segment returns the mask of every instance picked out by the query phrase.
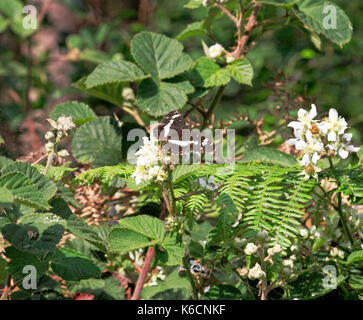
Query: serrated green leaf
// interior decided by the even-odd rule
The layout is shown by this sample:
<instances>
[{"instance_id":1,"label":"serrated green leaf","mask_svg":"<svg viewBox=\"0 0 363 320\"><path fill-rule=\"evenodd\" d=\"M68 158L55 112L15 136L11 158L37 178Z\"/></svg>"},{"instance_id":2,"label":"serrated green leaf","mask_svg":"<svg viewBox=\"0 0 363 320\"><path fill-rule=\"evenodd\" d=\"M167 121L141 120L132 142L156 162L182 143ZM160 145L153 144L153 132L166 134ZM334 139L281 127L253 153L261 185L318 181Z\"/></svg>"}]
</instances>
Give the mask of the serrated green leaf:
<instances>
[{"instance_id":1,"label":"serrated green leaf","mask_svg":"<svg viewBox=\"0 0 363 320\"><path fill-rule=\"evenodd\" d=\"M110 247L110 251L116 251L122 254L126 253L130 251L149 246L154 244L149 240L149 238L137 232L131 230L118 228L114 228L110 233L108 239Z\"/></svg>"},{"instance_id":2,"label":"serrated green leaf","mask_svg":"<svg viewBox=\"0 0 363 320\"><path fill-rule=\"evenodd\" d=\"M164 264L171 266L178 265L182 265L182 260L185 254L185 250L183 242L177 239L177 233L167 233L164 240L159 244L164 248L162 249L166 250L163 252L158 252L158 257L160 261Z\"/></svg>"},{"instance_id":3,"label":"serrated green leaf","mask_svg":"<svg viewBox=\"0 0 363 320\"><path fill-rule=\"evenodd\" d=\"M347 43L351 40L353 29L352 25L347 15L336 5L331 2L323 0L298 0L294 9L295 14L307 28L319 34L323 34L329 40L341 46ZM328 8L329 5L336 9L336 27L330 25L331 21L329 20L335 18L334 12L331 13L329 10L324 14L324 8Z\"/></svg>"},{"instance_id":4,"label":"serrated green leaf","mask_svg":"<svg viewBox=\"0 0 363 320\"><path fill-rule=\"evenodd\" d=\"M238 82L242 84L246 84L252 86L253 72L253 68L249 61L246 59L237 59L230 64L226 67L231 76Z\"/></svg>"},{"instance_id":5,"label":"serrated green leaf","mask_svg":"<svg viewBox=\"0 0 363 320\"><path fill-rule=\"evenodd\" d=\"M91 95L101 99L109 102L118 106L121 106L123 102L122 92L125 85L124 83L117 82L93 87L88 89L86 86L85 82L87 78L83 77L75 83L73 83L73 86Z\"/></svg>"},{"instance_id":6,"label":"serrated green leaf","mask_svg":"<svg viewBox=\"0 0 363 320\"><path fill-rule=\"evenodd\" d=\"M75 134L72 143L72 151L77 160L84 163L93 162L100 153L101 157L104 152L105 154L105 149L109 149L113 154L113 162L116 158L117 163L119 163L121 159L121 142L120 129L116 121L110 117L100 117L85 124L78 129ZM112 165L116 163L105 163L103 165Z\"/></svg>"},{"instance_id":7,"label":"serrated green leaf","mask_svg":"<svg viewBox=\"0 0 363 320\"><path fill-rule=\"evenodd\" d=\"M137 63L146 73L150 74L155 81L171 78L187 70L192 65L192 59L187 54L183 53L183 46L181 43L174 39L169 38L163 35L157 34L150 32L141 32L134 37L131 42L131 53Z\"/></svg>"},{"instance_id":8,"label":"serrated green leaf","mask_svg":"<svg viewBox=\"0 0 363 320\"><path fill-rule=\"evenodd\" d=\"M28 265L33 265L36 269L38 278L42 276L48 269L49 261L43 261L36 255L27 252L21 251L12 246L5 248L5 256L10 259L7 268L10 274L15 277L23 278L26 274L23 273L23 268Z\"/></svg>"},{"instance_id":9,"label":"serrated green leaf","mask_svg":"<svg viewBox=\"0 0 363 320\"><path fill-rule=\"evenodd\" d=\"M289 6L297 2L299 0L256 0L256 2L266 4L277 6Z\"/></svg>"},{"instance_id":10,"label":"serrated green leaf","mask_svg":"<svg viewBox=\"0 0 363 320\"><path fill-rule=\"evenodd\" d=\"M180 84L178 84L167 82L163 82L157 83L151 79L146 79L141 82L138 92L137 102L141 110L153 116L159 116L164 115L168 113L173 110L177 110L182 108L187 101L187 95L185 91L180 86Z\"/></svg>"},{"instance_id":11,"label":"serrated green leaf","mask_svg":"<svg viewBox=\"0 0 363 320\"><path fill-rule=\"evenodd\" d=\"M350 264L356 262L363 261L363 250L357 250L359 251L355 251L350 254L347 259L347 263Z\"/></svg>"},{"instance_id":12,"label":"serrated green leaf","mask_svg":"<svg viewBox=\"0 0 363 320\"><path fill-rule=\"evenodd\" d=\"M56 121L60 116L72 117L72 121L77 125L82 125L89 121L93 120L97 118L97 116L91 108L86 104L75 101L68 101L63 103L56 106L50 114L50 118Z\"/></svg>"},{"instance_id":13,"label":"serrated green leaf","mask_svg":"<svg viewBox=\"0 0 363 320\"><path fill-rule=\"evenodd\" d=\"M175 38L178 40L182 40L189 37L201 34L205 34L206 32L204 25L204 21L198 21L187 25L187 27Z\"/></svg>"},{"instance_id":14,"label":"serrated green leaf","mask_svg":"<svg viewBox=\"0 0 363 320\"><path fill-rule=\"evenodd\" d=\"M0 187L0 207L8 207L12 205L14 201L14 197L12 193L9 189L2 187Z\"/></svg>"},{"instance_id":15,"label":"serrated green leaf","mask_svg":"<svg viewBox=\"0 0 363 320\"><path fill-rule=\"evenodd\" d=\"M16 171L15 171L5 174L0 177L0 187L4 187L12 192L15 201L26 205L31 207L45 210L49 208L49 205L41 192L34 183L23 174Z\"/></svg>"},{"instance_id":16,"label":"serrated green leaf","mask_svg":"<svg viewBox=\"0 0 363 320\"><path fill-rule=\"evenodd\" d=\"M126 217L119 221L119 227L131 230L139 233L151 239L155 240L155 242L159 242L163 240L164 236L164 227L161 221L154 217L147 215L140 215L136 216Z\"/></svg>"},{"instance_id":17,"label":"serrated green leaf","mask_svg":"<svg viewBox=\"0 0 363 320\"><path fill-rule=\"evenodd\" d=\"M202 6L203 0L191 0L186 4L183 6L186 8L193 9L200 8L198 7Z\"/></svg>"},{"instance_id":18,"label":"serrated green leaf","mask_svg":"<svg viewBox=\"0 0 363 320\"><path fill-rule=\"evenodd\" d=\"M206 298L210 300L240 300L242 299L242 295L239 289L231 285L222 284L218 284L209 289L211 290L209 290L205 295L205 299Z\"/></svg>"},{"instance_id":19,"label":"serrated green leaf","mask_svg":"<svg viewBox=\"0 0 363 320\"><path fill-rule=\"evenodd\" d=\"M101 276L101 271L94 263L81 253L71 249L61 248L57 248L52 261L51 266L54 272L62 278L62 279L72 281L79 281L83 279L97 278Z\"/></svg>"},{"instance_id":20,"label":"serrated green leaf","mask_svg":"<svg viewBox=\"0 0 363 320\"><path fill-rule=\"evenodd\" d=\"M195 67L192 71L192 77L196 86L205 87L221 86L227 84L230 80L230 74L226 69L222 68L216 63L210 59L205 57L201 57L203 58L198 59L197 63Z\"/></svg>"},{"instance_id":21,"label":"serrated green leaf","mask_svg":"<svg viewBox=\"0 0 363 320\"><path fill-rule=\"evenodd\" d=\"M2 228L2 232L5 239L10 242L13 246L22 251L25 251L31 253L43 253L53 251L58 243L61 239L64 233L63 220L59 217L51 213L38 213L36 214L32 214L22 217L19 224L7 224ZM34 238L29 236L29 231L38 235Z\"/></svg>"},{"instance_id":22,"label":"serrated green leaf","mask_svg":"<svg viewBox=\"0 0 363 320\"><path fill-rule=\"evenodd\" d=\"M13 162L15 162L11 159L3 156L0 156L0 170L1 170L8 165Z\"/></svg>"},{"instance_id":23,"label":"serrated green leaf","mask_svg":"<svg viewBox=\"0 0 363 320\"><path fill-rule=\"evenodd\" d=\"M108 61L96 67L96 68L87 78L85 84L88 89L102 85L117 82L125 82L138 81L143 79L147 77L136 65L130 62L126 61Z\"/></svg>"},{"instance_id":24,"label":"serrated green leaf","mask_svg":"<svg viewBox=\"0 0 363 320\"><path fill-rule=\"evenodd\" d=\"M1 174L4 175L16 171L21 173L27 177L32 183L36 185L37 189L42 193L43 197L47 200L51 199L55 195L57 188L54 182L39 172L36 168L25 162L13 162L1 170Z\"/></svg>"}]
</instances>

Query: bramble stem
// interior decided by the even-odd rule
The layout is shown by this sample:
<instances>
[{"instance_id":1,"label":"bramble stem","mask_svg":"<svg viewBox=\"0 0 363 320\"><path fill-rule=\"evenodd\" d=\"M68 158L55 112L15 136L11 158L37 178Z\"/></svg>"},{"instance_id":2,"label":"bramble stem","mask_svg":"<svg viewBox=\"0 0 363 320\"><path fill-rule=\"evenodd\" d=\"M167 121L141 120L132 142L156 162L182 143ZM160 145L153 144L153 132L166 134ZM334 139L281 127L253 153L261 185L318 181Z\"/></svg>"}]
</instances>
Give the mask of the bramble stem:
<instances>
[{"instance_id":1,"label":"bramble stem","mask_svg":"<svg viewBox=\"0 0 363 320\"><path fill-rule=\"evenodd\" d=\"M51 164L52 163L55 156L55 149L53 149L49 155L47 161L45 168L43 172L44 175L47 175L47 173Z\"/></svg>"},{"instance_id":2,"label":"bramble stem","mask_svg":"<svg viewBox=\"0 0 363 320\"><path fill-rule=\"evenodd\" d=\"M219 102L222 97L226 85L222 86L220 86L217 92L205 117L204 118L203 124L202 126L202 130L206 128L208 124L208 120L209 120L211 116L214 112Z\"/></svg>"},{"instance_id":3,"label":"bramble stem","mask_svg":"<svg viewBox=\"0 0 363 320\"><path fill-rule=\"evenodd\" d=\"M193 295L194 300L198 300L198 292L195 284L194 279L190 271L187 259L184 255L183 260L183 266L186 271L187 275L189 279L190 284L191 284Z\"/></svg>"}]
</instances>

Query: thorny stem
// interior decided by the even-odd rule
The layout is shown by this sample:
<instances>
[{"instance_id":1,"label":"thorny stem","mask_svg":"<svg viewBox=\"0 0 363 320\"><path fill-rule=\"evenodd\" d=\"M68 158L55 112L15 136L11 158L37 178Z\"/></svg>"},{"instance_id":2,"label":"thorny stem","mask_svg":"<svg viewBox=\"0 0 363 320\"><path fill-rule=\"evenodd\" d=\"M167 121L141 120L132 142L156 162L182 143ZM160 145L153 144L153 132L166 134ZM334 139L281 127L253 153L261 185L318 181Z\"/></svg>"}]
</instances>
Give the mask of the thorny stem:
<instances>
[{"instance_id":1,"label":"thorny stem","mask_svg":"<svg viewBox=\"0 0 363 320\"><path fill-rule=\"evenodd\" d=\"M154 246L150 246L147 251L145 259L145 262L141 272L138 278L136 285L135 290L132 296L131 300L138 300L140 296L141 291L144 285L145 279L152 260L155 250Z\"/></svg>"}]
</instances>

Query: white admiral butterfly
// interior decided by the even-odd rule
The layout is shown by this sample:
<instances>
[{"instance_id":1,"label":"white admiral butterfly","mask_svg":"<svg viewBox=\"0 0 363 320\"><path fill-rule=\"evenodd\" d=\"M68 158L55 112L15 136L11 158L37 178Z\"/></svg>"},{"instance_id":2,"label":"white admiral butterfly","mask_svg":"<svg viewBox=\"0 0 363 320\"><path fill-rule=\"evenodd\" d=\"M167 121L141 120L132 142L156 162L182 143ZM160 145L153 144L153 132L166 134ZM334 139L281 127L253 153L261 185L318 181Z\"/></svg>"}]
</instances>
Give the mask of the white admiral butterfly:
<instances>
[{"instance_id":1,"label":"white admiral butterfly","mask_svg":"<svg viewBox=\"0 0 363 320\"><path fill-rule=\"evenodd\" d=\"M187 128L185 120L182 114L178 111L174 110L167 114L156 127L152 128L152 135L160 141L166 141L162 148L166 151L172 154L183 154L189 151L200 154L213 152L214 146L212 140L213 137L211 133L209 134L204 132L202 133L196 129L190 130Z\"/></svg>"}]
</instances>

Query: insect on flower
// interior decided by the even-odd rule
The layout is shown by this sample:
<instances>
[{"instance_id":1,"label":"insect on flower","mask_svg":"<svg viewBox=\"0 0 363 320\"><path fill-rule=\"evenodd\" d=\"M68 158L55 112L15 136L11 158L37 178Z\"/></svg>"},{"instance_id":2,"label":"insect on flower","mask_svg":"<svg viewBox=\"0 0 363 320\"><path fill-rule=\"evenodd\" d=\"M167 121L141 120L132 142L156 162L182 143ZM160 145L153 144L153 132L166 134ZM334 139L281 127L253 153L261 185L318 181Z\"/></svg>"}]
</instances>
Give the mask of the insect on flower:
<instances>
[{"instance_id":1,"label":"insect on flower","mask_svg":"<svg viewBox=\"0 0 363 320\"><path fill-rule=\"evenodd\" d=\"M192 261L190 269L190 271L193 275L198 276L196 275L201 275L202 277L206 277L208 276L208 272L206 268L199 263L201 261L199 260L194 260L196 261Z\"/></svg>"}]
</instances>

